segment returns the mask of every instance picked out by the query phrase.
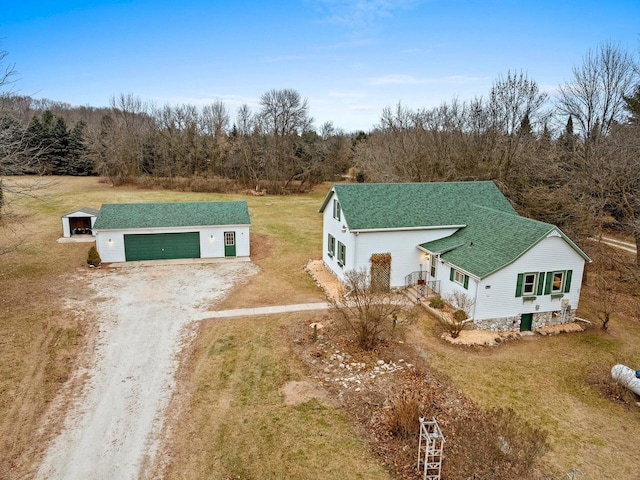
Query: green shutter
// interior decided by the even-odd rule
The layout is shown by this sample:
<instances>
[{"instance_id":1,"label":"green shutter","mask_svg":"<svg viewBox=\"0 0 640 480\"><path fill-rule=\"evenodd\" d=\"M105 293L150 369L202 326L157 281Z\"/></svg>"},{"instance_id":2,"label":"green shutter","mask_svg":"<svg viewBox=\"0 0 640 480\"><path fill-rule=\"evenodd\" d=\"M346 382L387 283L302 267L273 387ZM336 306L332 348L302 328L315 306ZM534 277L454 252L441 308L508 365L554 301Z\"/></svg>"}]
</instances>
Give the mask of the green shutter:
<instances>
[{"instance_id":1,"label":"green shutter","mask_svg":"<svg viewBox=\"0 0 640 480\"><path fill-rule=\"evenodd\" d=\"M553 279L553 272L547 272L546 275L544 294L546 295L551 293L551 287Z\"/></svg>"},{"instance_id":2,"label":"green shutter","mask_svg":"<svg viewBox=\"0 0 640 480\"><path fill-rule=\"evenodd\" d=\"M453 281L454 277L454 270L453 266L450 270L450 281Z\"/></svg>"},{"instance_id":3,"label":"green shutter","mask_svg":"<svg viewBox=\"0 0 640 480\"><path fill-rule=\"evenodd\" d=\"M572 274L572 270L567 270L566 272L566 276L564 288L564 293L568 293L570 290Z\"/></svg>"},{"instance_id":4,"label":"green shutter","mask_svg":"<svg viewBox=\"0 0 640 480\"><path fill-rule=\"evenodd\" d=\"M524 274L518 274L517 281L515 297L521 297L522 295L522 291Z\"/></svg>"},{"instance_id":5,"label":"green shutter","mask_svg":"<svg viewBox=\"0 0 640 480\"><path fill-rule=\"evenodd\" d=\"M537 295L542 295L544 290L544 286L545 274L544 272L540 272L539 271L538 276Z\"/></svg>"},{"instance_id":6,"label":"green shutter","mask_svg":"<svg viewBox=\"0 0 640 480\"><path fill-rule=\"evenodd\" d=\"M469 280L469 276L467 275L465 275L464 278L464 285L463 285L465 289L468 289Z\"/></svg>"}]
</instances>

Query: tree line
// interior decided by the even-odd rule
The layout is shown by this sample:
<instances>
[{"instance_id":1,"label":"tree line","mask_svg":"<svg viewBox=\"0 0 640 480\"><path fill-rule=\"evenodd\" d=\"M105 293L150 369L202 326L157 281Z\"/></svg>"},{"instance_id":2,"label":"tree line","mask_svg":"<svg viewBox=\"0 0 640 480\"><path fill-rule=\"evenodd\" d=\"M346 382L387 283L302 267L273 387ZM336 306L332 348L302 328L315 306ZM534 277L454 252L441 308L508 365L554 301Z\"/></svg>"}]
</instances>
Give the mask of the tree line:
<instances>
[{"instance_id":1,"label":"tree line","mask_svg":"<svg viewBox=\"0 0 640 480\"><path fill-rule=\"evenodd\" d=\"M219 99L201 108L189 104L156 106L128 93L112 98L108 108L77 107L46 100L36 100L5 91L0 98L0 176L36 173L52 175L102 175L115 184L145 180L159 182L188 179L189 188L217 190L248 188L279 194L307 189L320 182L344 178L372 182L494 180L521 213L558 225L579 239L612 226L623 230L640 242L640 87L638 61L631 54L610 43L587 52L567 83L560 86L552 99L524 72L510 71L496 79L487 95L463 101L455 98L431 109L414 109L401 104L383 109L378 123L368 132L345 133L329 122L316 128L307 101L294 89L272 89L261 95L257 112L242 104L234 113ZM0 87L10 85L11 64L0 79ZM6 54L0 56L0 65L5 64Z\"/></svg>"}]
</instances>

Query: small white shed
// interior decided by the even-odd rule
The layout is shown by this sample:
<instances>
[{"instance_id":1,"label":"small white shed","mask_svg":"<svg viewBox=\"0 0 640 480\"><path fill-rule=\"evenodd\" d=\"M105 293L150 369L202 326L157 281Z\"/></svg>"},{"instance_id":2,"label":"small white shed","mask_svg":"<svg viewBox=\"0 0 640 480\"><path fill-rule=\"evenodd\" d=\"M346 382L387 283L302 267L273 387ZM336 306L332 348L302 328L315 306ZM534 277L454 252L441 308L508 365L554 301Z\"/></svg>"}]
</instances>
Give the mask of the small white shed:
<instances>
[{"instance_id":1,"label":"small white shed","mask_svg":"<svg viewBox=\"0 0 640 480\"><path fill-rule=\"evenodd\" d=\"M82 207L67 213L61 216L62 221L63 237L65 238L69 238L74 235L94 235L93 228L100 210L89 207Z\"/></svg>"}]
</instances>

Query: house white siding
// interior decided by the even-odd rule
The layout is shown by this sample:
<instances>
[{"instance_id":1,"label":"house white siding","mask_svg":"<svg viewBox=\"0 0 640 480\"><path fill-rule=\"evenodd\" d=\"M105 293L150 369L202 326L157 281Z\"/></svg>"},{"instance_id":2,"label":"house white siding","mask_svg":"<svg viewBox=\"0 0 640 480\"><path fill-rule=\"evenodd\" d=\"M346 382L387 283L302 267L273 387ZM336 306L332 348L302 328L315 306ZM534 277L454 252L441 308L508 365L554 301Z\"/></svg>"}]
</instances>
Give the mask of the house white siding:
<instances>
[{"instance_id":1,"label":"house white siding","mask_svg":"<svg viewBox=\"0 0 640 480\"><path fill-rule=\"evenodd\" d=\"M391 253L391 274L390 285L394 288L403 287L405 276L414 271L427 270L428 266L425 254L415 247L420 244L448 236L455 232L454 228L414 230L399 230L352 233L343 215L339 221L334 217L333 204L329 204L323 213L323 262L339 280L344 281L345 271L363 269L369 271L371 254ZM342 243L346 250L345 264L340 266L338 260L338 242ZM333 256L329 255L328 249L329 235L335 237L335 251Z\"/></svg>"},{"instance_id":2,"label":"house white siding","mask_svg":"<svg viewBox=\"0 0 640 480\"><path fill-rule=\"evenodd\" d=\"M340 220L334 219L333 202L323 211L323 241L322 254L323 261L327 267L340 281L344 281L344 276L345 272L356 268L354 257L356 236L349 232L346 222L342 213ZM340 266L338 260L338 241L345 246L345 264ZM334 253L332 257L328 251L328 244L329 234L335 238ZM343 232L343 226L345 231Z\"/></svg>"},{"instance_id":3,"label":"house white siding","mask_svg":"<svg viewBox=\"0 0 640 480\"><path fill-rule=\"evenodd\" d=\"M440 291L440 295L443 299L448 300L454 296L458 292L458 296L462 294L468 297L470 301L474 304L474 308L469 312L469 316L473 317L475 313L475 306L479 283L478 280L461 270L457 269L459 271L464 275L468 275L467 287L456 282L450 280L451 270L452 266L444 261L444 263L439 260L438 259L435 278L439 281Z\"/></svg>"},{"instance_id":4,"label":"house white siding","mask_svg":"<svg viewBox=\"0 0 640 480\"><path fill-rule=\"evenodd\" d=\"M371 255L381 253L391 253L391 287L395 288L404 287L405 283L405 276L412 272L429 270L425 253L417 249L417 245L451 235L456 229L425 229L421 230L389 231L385 232L362 232L356 236L356 249L355 268L369 268Z\"/></svg>"},{"instance_id":5,"label":"house white siding","mask_svg":"<svg viewBox=\"0 0 640 480\"><path fill-rule=\"evenodd\" d=\"M479 286L476 301L474 319L478 320L513 317L514 329L518 326L519 316L527 313L540 314L546 312L560 312L562 308L562 300L568 301L571 310L575 312L578 306L582 278L584 266L584 259L569 245L561 237L549 237L542 240L515 262L484 279ZM553 297L549 294L530 295L536 299L527 299L522 296L516 298L516 289L518 274L532 272L568 271L572 269L572 277L569 291L561 296Z\"/></svg>"}]
</instances>

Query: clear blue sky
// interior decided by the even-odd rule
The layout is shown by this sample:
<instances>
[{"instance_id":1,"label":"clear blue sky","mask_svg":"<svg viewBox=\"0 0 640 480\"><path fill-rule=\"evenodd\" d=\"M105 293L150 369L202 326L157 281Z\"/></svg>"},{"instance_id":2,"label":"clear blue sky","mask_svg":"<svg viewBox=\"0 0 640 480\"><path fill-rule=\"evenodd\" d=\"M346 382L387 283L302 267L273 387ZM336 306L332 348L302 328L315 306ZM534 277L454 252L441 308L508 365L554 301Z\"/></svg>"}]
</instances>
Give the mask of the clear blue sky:
<instances>
[{"instance_id":1,"label":"clear blue sky","mask_svg":"<svg viewBox=\"0 0 640 480\"><path fill-rule=\"evenodd\" d=\"M640 0L556 1L500 0L314 0L284 1L212 0L154 1L62 0L56 1L0 0L0 47L7 51L20 76L14 90L21 94L67 102L76 105L107 106L112 96L128 92L158 105L182 103L206 104L217 98L224 101L235 119L236 108L244 102L257 111L259 95L271 89L294 88L308 101L317 126L328 120L346 131L370 130L378 121L383 108L401 102L412 109L431 107L457 97L462 100L487 94L496 76L521 69L550 93L571 77L571 70L588 50L610 40L637 55L640 47Z\"/></svg>"}]
</instances>

